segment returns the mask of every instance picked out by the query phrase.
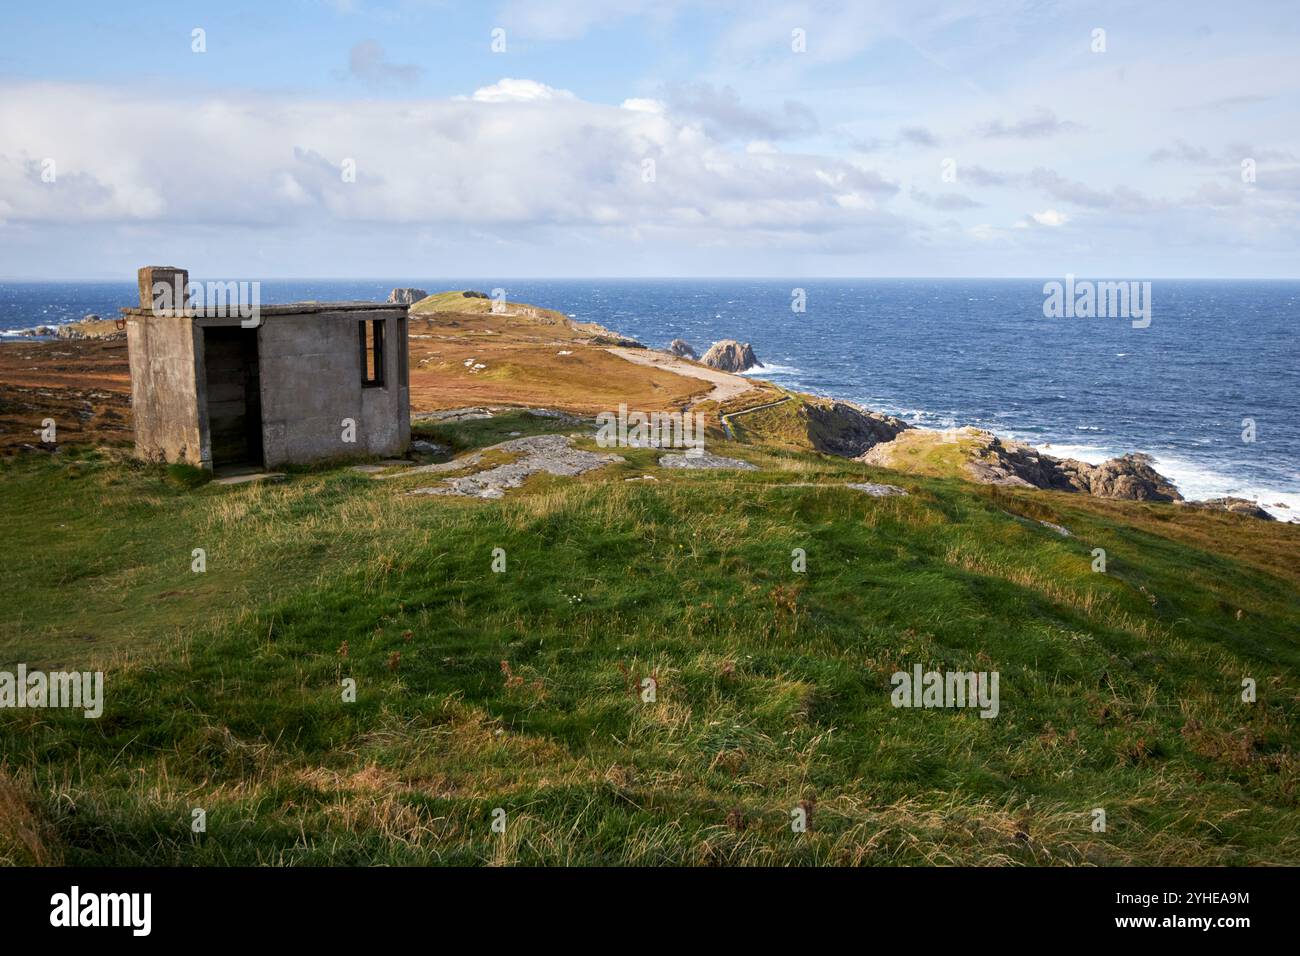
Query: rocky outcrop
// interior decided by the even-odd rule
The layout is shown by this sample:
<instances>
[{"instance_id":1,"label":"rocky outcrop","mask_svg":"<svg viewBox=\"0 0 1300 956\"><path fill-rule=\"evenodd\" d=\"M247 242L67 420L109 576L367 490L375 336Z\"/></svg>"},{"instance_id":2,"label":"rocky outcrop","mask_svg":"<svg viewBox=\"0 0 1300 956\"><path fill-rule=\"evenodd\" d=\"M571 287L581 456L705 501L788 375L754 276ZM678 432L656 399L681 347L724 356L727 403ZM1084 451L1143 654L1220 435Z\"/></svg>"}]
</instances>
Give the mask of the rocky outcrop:
<instances>
[{"instance_id":1,"label":"rocky outcrop","mask_svg":"<svg viewBox=\"0 0 1300 956\"><path fill-rule=\"evenodd\" d=\"M1042 453L1031 446L1003 439L986 432L965 429L964 435L975 434L977 448L965 467L968 476L981 483L1030 486L1045 489L1080 492L1097 497L1149 501L1181 501L1182 497L1173 485L1150 466L1151 458L1143 454L1129 454L1094 465L1074 459L1058 459Z\"/></svg>"},{"instance_id":2,"label":"rocky outcrop","mask_svg":"<svg viewBox=\"0 0 1300 956\"><path fill-rule=\"evenodd\" d=\"M749 343L741 343L734 340L723 340L713 344L701 359L702 363L710 367L729 372L742 372L755 367L763 367L756 357Z\"/></svg>"},{"instance_id":3,"label":"rocky outcrop","mask_svg":"<svg viewBox=\"0 0 1300 956\"><path fill-rule=\"evenodd\" d=\"M79 322L61 325L56 327L54 333L60 340L87 340L91 339L106 340L125 338L126 334L125 329L118 329L116 320L102 319L96 316L88 316Z\"/></svg>"},{"instance_id":4,"label":"rocky outcrop","mask_svg":"<svg viewBox=\"0 0 1300 956\"><path fill-rule=\"evenodd\" d=\"M1060 459L1044 454L1031 446L1002 438L980 429L966 428L950 432L918 430L908 433L907 440L879 444L857 459L865 463L886 467L943 473L949 461L958 461L965 477L981 483L1083 493L1098 497L1146 501L1181 501L1182 497L1173 485L1151 467L1151 457L1141 454L1129 454L1094 465L1074 459Z\"/></svg>"},{"instance_id":5,"label":"rocky outcrop","mask_svg":"<svg viewBox=\"0 0 1300 956\"><path fill-rule=\"evenodd\" d=\"M1149 455L1133 453L1093 465L1072 459L1058 460L1049 458L1075 488L1097 497L1147 501L1182 501L1182 496L1171 482L1153 469Z\"/></svg>"},{"instance_id":6,"label":"rocky outcrop","mask_svg":"<svg viewBox=\"0 0 1300 956\"><path fill-rule=\"evenodd\" d=\"M1210 510L1219 510L1248 516L1263 520L1278 520L1254 501L1235 497L1222 497L1214 499L1199 501L1183 502L1188 507Z\"/></svg>"},{"instance_id":7,"label":"rocky outcrop","mask_svg":"<svg viewBox=\"0 0 1300 956\"><path fill-rule=\"evenodd\" d=\"M462 292L462 296L465 298L488 299L489 297L486 293L474 290L466 290Z\"/></svg>"},{"instance_id":8,"label":"rocky outcrop","mask_svg":"<svg viewBox=\"0 0 1300 956\"><path fill-rule=\"evenodd\" d=\"M855 458L863 454L878 444L890 442L902 432L912 427L900 419L870 410L851 402L831 400L824 401L806 400L801 411L806 417L809 438L815 449L827 454Z\"/></svg>"},{"instance_id":9,"label":"rocky outcrop","mask_svg":"<svg viewBox=\"0 0 1300 956\"><path fill-rule=\"evenodd\" d=\"M17 331L13 334L22 337L54 337L67 340L81 340L91 338L115 337L116 333L126 334L121 330L117 330L115 320L103 320L99 314L87 313L82 320L55 326L43 325Z\"/></svg>"},{"instance_id":10,"label":"rocky outcrop","mask_svg":"<svg viewBox=\"0 0 1300 956\"><path fill-rule=\"evenodd\" d=\"M692 346L684 340L679 338L673 340L669 345L667 351L676 357L694 360L698 359L698 355Z\"/></svg>"},{"instance_id":11,"label":"rocky outcrop","mask_svg":"<svg viewBox=\"0 0 1300 956\"><path fill-rule=\"evenodd\" d=\"M428 292L422 289L414 288L394 288L390 293L386 302L393 304L406 305L411 305L429 296Z\"/></svg>"}]
</instances>

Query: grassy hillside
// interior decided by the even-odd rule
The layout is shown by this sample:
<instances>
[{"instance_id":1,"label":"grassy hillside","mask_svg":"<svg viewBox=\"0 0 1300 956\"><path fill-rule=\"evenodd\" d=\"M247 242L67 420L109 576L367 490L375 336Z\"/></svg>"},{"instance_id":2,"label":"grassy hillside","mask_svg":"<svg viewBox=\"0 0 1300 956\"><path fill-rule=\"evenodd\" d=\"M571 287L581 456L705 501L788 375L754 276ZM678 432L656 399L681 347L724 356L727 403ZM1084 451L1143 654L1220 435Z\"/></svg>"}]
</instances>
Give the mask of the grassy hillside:
<instances>
[{"instance_id":1,"label":"grassy hillside","mask_svg":"<svg viewBox=\"0 0 1300 956\"><path fill-rule=\"evenodd\" d=\"M751 459L761 471L690 473L657 468L653 452L625 449L626 462L572 480L541 476L498 503L404 495L431 475L376 481L349 469L296 471L283 484L188 488L163 470L94 453L0 462L0 533L8 598L0 607L0 666L105 667L108 703L99 721L50 710L0 710L0 861L87 863L858 863L1187 864L1300 863L1296 704L1300 683L1300 527L1151 505L979 487L951 479L893 473L818 455L717 442L709 450ZM1000 672L1001 714L987 721L972 711L894 709L889 675L914 666ZM554 425L522 415L433 431L463 449ZM911 495L876 499L842 486L849 481L893 481ZM812 813L812 832L792 833L788 814L802 802ZM1241 702L1242 677L1258 682L1258 703ZM190 832L193 808L207 810L207 833ZM1107 549L1108 573L1091 571L1094 547ZM807 573L791 571L792 548L807 550ZM356 703L341 701L342 679L357 680ZM1092 832L1093 808L1107 810L1107 832ZM657 679L657 701L642 701L641 680ZM191 550L202 547L208 571L191 572ZM506 572L491 571L493 548L506 550ZM494 809L506 811L505 833L491 830Z\"/></svg>"},{"instance_id":2,"label":"grassy hillside","mask_svg":"<svg viewBox=\"0 0 1300 956\"><path fill-rule=\"evenodd\" d=\"M569 320L562 312L518 302L504 301L498 310L494 309L495 300L475 295L466 295L464 290L454 290L432 294L413 304L410 309L410 315L430 315L442 313L458 313L472 315L498 315L515 319L530 319L535 324L553 326L568 326Z\"/></svg>"}]
</instances>

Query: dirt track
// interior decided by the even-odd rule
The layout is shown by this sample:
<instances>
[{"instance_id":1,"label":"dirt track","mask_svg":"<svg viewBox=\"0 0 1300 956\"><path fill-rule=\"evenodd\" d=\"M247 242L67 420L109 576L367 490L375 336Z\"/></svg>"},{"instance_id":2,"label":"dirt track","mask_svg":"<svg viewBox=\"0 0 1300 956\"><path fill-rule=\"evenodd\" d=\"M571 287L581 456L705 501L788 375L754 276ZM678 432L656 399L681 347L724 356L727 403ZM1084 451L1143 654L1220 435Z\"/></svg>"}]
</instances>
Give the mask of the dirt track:
<instances>
[{"instance_id":1,"label":"dirt track","mask_svg":"<svg viewBox=\"0 0 1300 956\"><path fill-rule=\"evenodd\" d=\"M713 401L721 404L746 392L754 387L751 382L741 376L693 363L668 354L647 349L632 349L620 347L608 347L608 351L628 361L669 371L675 374L701 379L712 383L714 387L711 392L691 404L698 404L702 401Z\"/></svg>"}]
</instances>

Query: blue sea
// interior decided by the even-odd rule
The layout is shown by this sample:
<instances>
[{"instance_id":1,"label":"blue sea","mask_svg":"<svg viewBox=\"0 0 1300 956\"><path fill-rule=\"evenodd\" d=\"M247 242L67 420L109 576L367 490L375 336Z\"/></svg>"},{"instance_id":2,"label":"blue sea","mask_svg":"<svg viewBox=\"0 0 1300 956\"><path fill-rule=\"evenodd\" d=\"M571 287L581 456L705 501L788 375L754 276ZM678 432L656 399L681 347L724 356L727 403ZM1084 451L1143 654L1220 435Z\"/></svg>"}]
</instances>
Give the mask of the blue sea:
<instances>
[{"instance_id":1,"label":"blue sea","mask_svg":"<svg viewBox=\"0 0 1300 956\"><path fill-rule=\"evenodd\" d=\"M485 280L411 278L383 280L264 280L260 291L264 304L302 300L384 299L391 287L505 289L510 299L558 309L581 321L596 321L657 348L680 336L701 351L718 338L748 340L767 367L753 372L787 387L851 400L929 428L971 424L1032 443L1052 454L1094 461L1131 451L1149 452L1188 499L1230 495L1255 499L1280 518L1300 517L1300 281L1153 280L1151 325L1144 329L1118 318L1044 318L1044 280ZM75 321L92 312L110 318L136 298L135 283L0 283L0 331ZM792 312L792 289L806 292L806 312ZM1255 441L1243 441L1246 418L1254 421Z\"/></svg>"}]
</instances>

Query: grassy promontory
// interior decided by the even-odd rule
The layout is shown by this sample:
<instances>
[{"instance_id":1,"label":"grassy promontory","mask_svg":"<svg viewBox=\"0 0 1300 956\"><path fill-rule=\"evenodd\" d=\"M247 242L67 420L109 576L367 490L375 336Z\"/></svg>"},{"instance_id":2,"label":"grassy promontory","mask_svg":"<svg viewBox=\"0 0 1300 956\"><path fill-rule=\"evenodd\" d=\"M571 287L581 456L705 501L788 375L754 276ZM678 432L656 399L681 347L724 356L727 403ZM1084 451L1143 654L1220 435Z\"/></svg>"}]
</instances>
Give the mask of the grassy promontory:
<instances>
[{"instance_id":1,"label":"grassy promontory","mask_svg":"<svg viewBox=\"0 0 1300 956\"><path fill-rule=\"evenodd\" d=\"M301 471L280 484L186 488L162 470L101 452L12 459L2 465L4 568L9 597L0 613L0 661L106 670L107 707L98 721L44 709L0 712L0 859L83 864L324 863L814 863L1227 864L1300 862L1295 713L1300 671L1300 528L1230 515L901 475L822 455L719 442L709 450L750 459L759 471L690 473L659 468L650 450L620 450L627 461L572 480L540 476L499 503L405 495L422 477L377 481L347 469ZM889 675L923 667L1000 672L1001 713L893 708ZM449 426L460 448L554 425L523 414ZM912 493L879 500L842 485L865 480L896 482ZM812 810L812 832L792 833L789 812L802 803ZM192 809L206 810L207 833L190 832ZM1107 549L1107 573L1091 570L1095 547ZM1241 701L1244 677L1257 682L1258 702ZM206 550L207 572L191 571L192 549ZM792 549L807 551L807 572L792 571ZM643 701L643 678L657 679L656 701ZM1106 832L1093 832L1093 809L1106 809ZM356 703L341 699L344 679L356 680ZM497 807L507 812L504 834L490 827ZM492 571L494 548L505 549L506 571Z\"/></svg>"}]
</instances>

